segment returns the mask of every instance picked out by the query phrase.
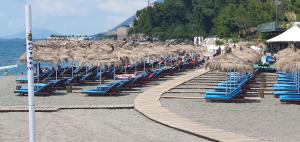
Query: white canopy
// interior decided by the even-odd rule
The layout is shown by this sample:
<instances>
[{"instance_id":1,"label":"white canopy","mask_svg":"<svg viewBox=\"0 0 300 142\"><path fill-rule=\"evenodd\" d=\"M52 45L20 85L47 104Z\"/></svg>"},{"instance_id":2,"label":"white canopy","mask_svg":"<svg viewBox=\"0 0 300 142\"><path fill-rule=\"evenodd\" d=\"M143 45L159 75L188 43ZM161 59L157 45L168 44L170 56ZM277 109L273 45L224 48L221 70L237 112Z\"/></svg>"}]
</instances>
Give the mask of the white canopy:
<instances>
[{"instance_id":1,"label":"white canopy","mask_svg":"<svg viewBox=\"0 0 300 142\"><path fill-rule=\"evenodd\" d=\"M275 42L300 42L300 22L295 22L293 27L289 29L283 33L271 39L267 40L268 43Z\"/></svg>"}]
</instances>

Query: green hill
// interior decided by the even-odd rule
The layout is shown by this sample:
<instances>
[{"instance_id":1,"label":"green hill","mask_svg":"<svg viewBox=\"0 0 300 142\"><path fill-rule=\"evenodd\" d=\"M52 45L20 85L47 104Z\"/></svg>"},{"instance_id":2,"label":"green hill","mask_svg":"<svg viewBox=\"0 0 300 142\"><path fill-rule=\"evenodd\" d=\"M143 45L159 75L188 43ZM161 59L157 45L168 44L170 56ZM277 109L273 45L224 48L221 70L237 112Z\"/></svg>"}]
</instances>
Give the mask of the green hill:
<instances>
[{"instance_id":1,"label":"green hill","mask_svg":"<svg viewBox=\"0 0 300 142\"><path fill-rule=\"evenodd\" d=\"M137 20L134 21L134 27L130 29L130 34L139 33L143 33L151 37L157 37L162 40L174 38L176 39L181 38L190 38L201 35L203 36L214 35L223 38L239 37L243 38L251 34L255 33L255 27L259 24L276 20L276 5L274 0L165 0L165 3L157 3L152 7L147 8L137 12ZM300 15L300 0L278 0L278 19L281 21L285 20L284 14L289 11L295 12L298 15Z\"/></svg>"}]
</instances>

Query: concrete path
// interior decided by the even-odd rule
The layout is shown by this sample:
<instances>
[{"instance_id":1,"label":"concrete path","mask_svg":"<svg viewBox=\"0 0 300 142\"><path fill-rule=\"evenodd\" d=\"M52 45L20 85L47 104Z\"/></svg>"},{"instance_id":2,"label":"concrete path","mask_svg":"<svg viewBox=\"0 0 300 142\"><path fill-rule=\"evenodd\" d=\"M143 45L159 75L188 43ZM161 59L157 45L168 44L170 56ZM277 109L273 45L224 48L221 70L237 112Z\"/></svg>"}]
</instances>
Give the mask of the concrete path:
<instances>
[{"instance_id":1,"label":"concrete path","mask_svg":"<svg viewBox=\"0 0 300 142\"><path fill-rule=\"evenodd\" d=\"M259 140L234 133L225 131L220 129L216 129L209 126L192 121L186 118L180 116L170 111L161 105L160 100L161 96L166 92L175 87L197 77L206 73L209 72L208 70L200 69L189 73L185 75L182 75L172 80L165 82L160 85L154 87L138 95L134 102L135 109L150 119L157 122L172 128L188 133L207 139L214 141L231 142L258 142Z\"/></svg>"}]
</instances>

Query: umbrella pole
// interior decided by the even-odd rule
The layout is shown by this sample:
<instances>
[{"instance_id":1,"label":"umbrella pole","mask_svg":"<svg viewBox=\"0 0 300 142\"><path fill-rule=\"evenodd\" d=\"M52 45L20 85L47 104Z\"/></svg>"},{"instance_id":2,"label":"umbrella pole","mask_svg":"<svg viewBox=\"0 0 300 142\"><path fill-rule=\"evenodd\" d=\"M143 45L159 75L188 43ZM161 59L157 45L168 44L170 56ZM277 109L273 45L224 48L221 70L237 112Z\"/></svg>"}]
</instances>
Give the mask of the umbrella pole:
<instances>
[{"instance_id":1,"label":"umbrella pole","mask_svg":"<svg viewBox=\"0 0 300 142\"><path fill-rule=\"evenodd\" d=\"M40 71L39 73L40 69L40 63L38 61L37 70L37 83L39 83L40 77Z\"/></svg>"},{"instance_id":2,"label":"umbrella pole","mask_svg":"<svg viewBox=\"0 0 300 142\"><path fill-rule=\"evenodd\" d=\"M127 61L125 61L125 75L127 75Z\"/></svg>"},{"instance_id":3,"label":"umbrella pole","mask_svg":"<svg viewBox=\"0 0 300 142\"><path fill-rule=\"evenodd\" d=\"M146 62L144 58L144 71L146 71Z\"/></svg>"},{"instance_id":4,"label":"umbrella pole","mask_svg":"<svg viewBox=\"0 0 300 142\"><path fill-rule=\"evenodd\" d=\"M153 70L154 66L154 60L152 58L151 70Z\"/></svg>"},{"instance_id":5,"label":"umbrella pole","mask_svg":"<svg viewBox=\"0 0 300 142\"><path fill-rule=\"evenodd\" d=\"M114 62L114 81L116 78L115 79L116 74L116 62Z\"/></svg>"},{"instance_id":6,"label":"umbrella pole","mask_svg":"<svg viewBox=\"0 0 300 142\"><path fill-rule=\"evenodd\" d=\"M227 81L228 81L230 76L229 72L228 74L228 69L226 69L226 71ZM227 82L225 84L225 90L227 94L227 84L229 83Z\"/></svg>"},{"instance_id":7,"label":"umbrella pole","mask_svg":"<svg viewBox=\"0 0 300 142\"><path fill-rule=\"evenodd\" d=\"M86 70L85 71L87 76L87 66L85 68Z\"/></svg>"},{"instance_id":8,"label":"umbrella pole","mask_svg":"<svg viewBox=\"0 0 300 142\"><path fill-rule=\"evenodd\" d=\"M135 72L137 72L137 61L135 64Z\"/></svg>"},{"instance_id":9,"label":"umbrella pole","mask_svg":"<svg viewBox=\"0 0 300 142\"><path fill-rule=\"evenodd\" d=\"M56 71L56 81L58 77L58 71L57 73L58 68L57 65L55 69Z\"/></svg>"},{"instance_id":10,"label":"umbrella pole","mask_svg":"<svg viewBox=\"0 0 300 142\"><path fill-rule=\"evenodd\" d=\"M102 83L102 75L101 62L100 65L100 73L99 82L100 82L99 84L101 87ZM100 89L101 89L101 88L100 87Z\"/></svg>"},{"instance_id":11,"label":"umbrella pole","mask_svg":"<svg viewBox=\"0 0 300 142\"><path fill-rule=\"evenodd\" d=\"M73 61L71 66L72 68L72 79L74 76L74 72L73 74L74 70L73 72L74 66Z\"/></svg>"}]
</instances>

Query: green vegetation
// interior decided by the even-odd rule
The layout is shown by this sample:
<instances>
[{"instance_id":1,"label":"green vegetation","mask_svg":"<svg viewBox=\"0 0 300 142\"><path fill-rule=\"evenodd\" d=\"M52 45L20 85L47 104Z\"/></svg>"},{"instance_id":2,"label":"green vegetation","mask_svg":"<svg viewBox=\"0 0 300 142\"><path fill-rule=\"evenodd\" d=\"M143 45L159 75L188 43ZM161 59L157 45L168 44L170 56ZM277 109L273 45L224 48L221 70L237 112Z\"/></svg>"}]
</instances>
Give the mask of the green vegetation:
<instances>
[{"instance_id":1,"label":"green vegetation","mask_svg":"<svg viewBox=\"0 0 300 142\"><path fill-rule=\"evenodd\" d=\"M165 3L156 3L153 7L149 7L137 12L138 19L134 21L134 27L130 29L130 34L139 33L143 33L151 37L157 37L162 40L174 38L175 39L186 38L190 38L201 35L201 36L216 35L222 38L243 38L256 33L256 25L267 22L275 21L276 17L276 6L274 0L165 0ZM287 12L295 12L300 18L300 0L281 0L281 1L278 7L278 20L282 21L286 20L285 16Z\"/></svg>"}]
</instances>

